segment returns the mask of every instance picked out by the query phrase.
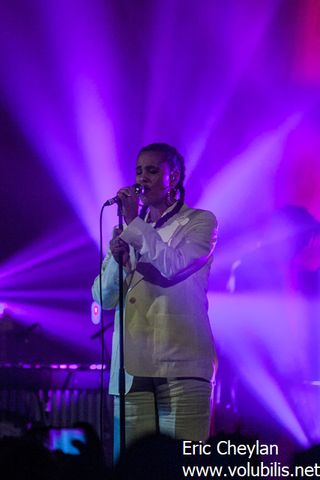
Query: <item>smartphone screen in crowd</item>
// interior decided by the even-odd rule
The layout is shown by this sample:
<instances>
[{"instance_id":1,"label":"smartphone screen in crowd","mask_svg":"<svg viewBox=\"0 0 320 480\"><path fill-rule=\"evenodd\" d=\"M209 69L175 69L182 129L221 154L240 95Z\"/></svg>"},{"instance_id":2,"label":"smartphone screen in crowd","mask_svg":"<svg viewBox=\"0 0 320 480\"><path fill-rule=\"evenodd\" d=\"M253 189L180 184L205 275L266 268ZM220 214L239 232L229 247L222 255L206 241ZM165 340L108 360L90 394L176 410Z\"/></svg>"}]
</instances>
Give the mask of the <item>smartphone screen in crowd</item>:
<instances>
[{"instance_id":1,"label":"smartphone screen in crowd","mask_svg":"<svg viewBox=\"0 0 320 480\"><path fill-rule=\"evenodd\" d=\"M52 451L59 450L66 454L73 455L79 455L80 453L79 449L74 445L73 446L73 441L76 440L81 442L84 444L86 443L86 439L84 431L80 428L49 428L48 433L46 445L48 449Z\"/></svg>"}]
</instances>

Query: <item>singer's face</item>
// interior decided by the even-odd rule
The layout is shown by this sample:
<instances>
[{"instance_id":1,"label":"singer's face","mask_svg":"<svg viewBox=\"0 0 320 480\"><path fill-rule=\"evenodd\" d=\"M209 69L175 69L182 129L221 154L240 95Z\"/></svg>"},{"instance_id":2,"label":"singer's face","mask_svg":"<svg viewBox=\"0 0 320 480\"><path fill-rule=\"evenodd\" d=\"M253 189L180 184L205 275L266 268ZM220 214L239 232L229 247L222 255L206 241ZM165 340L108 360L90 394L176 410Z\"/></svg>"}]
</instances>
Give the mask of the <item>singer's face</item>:
<instances>
[{"instance_id":1,"label":"singer's face","mask_svg":"<svg viewBox=\"0 0 320 480\"><path fill-rule=\"evenodd\" d=\"M159 206L166 205L167 194L171 187L170 182L170 167L163 152L150 152L142 152L137 159L136 170L136 182L144 187L144 194L140 196L144 204L150 206Z\"/></svg>"}]
</instances>

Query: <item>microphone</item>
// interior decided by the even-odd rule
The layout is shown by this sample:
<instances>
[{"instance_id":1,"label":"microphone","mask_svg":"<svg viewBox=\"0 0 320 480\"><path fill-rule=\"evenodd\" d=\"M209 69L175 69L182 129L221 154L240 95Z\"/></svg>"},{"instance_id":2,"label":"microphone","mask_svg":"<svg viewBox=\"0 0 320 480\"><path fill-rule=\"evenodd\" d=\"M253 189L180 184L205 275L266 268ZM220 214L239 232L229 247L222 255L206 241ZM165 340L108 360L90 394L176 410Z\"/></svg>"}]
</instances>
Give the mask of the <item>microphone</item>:
<instances>
[{"instance_id":1,"label":"microphone","mask_svg":"<svg viewBox=\"0 0 320 480\"><path fill-rule=\"evenodd\" d=\"M121 201L118 195L117 195L112 198L107 200L103 205L103 207L106 206L110 206L114 204L115 203L120 203ZM133 186L135 190L135 194L138 195L143 194L144 192L144 188L142 185L138 184L134 184Z\"/></svg>"}]
</instances>

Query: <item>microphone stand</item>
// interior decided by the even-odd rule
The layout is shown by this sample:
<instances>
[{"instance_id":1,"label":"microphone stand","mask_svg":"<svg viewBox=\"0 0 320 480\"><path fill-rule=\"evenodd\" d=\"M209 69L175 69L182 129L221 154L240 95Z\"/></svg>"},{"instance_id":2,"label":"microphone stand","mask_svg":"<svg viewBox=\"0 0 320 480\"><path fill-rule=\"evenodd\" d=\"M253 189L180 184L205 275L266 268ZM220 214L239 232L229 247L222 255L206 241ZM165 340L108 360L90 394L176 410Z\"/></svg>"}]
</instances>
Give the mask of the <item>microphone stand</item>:
<instances>
[{"instance_id":1,"label":"microphone stand","mask_svg":"<svg viewBox=\"0 0 320 480\"><path fill-rule=\"evenodd\" d=\"M120 255L118 263L119 271L119 410L120 432L120 458L124 458L126 444L125 433L125 380L124 357L124 306L123 283L123 262L122 255ZM119 229L123 230L123 224L122 205L121 200L117 202L118 208L117 210Z\"/></svg>"},{"instance_id":2,"label":"microphone stand","mask_svg":"<svg viewBox=\"0 0 320 480\"><path fill-rule=\"evenodd\" d=\"M119 395L119 407L120 451L120 457L124 457L126 445L125 430L125 380L124 357L124 305L123 282L123 260L121 254L118 259L119 277L119 375L118 379ZM119 219L118 221L119 229L123 230L123 223L122 204L118 195L106 201L103 206L110 206L117 202L117 214ZM143 186L136 184L132 186L134 187L136 195L138 195L144 192ZM101 306L102 302L101 279L100 281L100 288ZM104 329L101 329L102 337ZM101 245L102 241L100 241Z\"/></svg>"}]
</instances>

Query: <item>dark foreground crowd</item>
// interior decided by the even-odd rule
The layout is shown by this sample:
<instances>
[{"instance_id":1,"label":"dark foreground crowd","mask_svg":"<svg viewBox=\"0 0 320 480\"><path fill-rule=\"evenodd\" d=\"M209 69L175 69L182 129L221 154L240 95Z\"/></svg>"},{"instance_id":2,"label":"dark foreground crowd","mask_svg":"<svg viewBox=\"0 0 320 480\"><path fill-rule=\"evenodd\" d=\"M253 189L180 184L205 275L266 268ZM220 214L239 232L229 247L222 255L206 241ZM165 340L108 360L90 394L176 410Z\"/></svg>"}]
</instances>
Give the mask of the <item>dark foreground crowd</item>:
<instances>
[{"instance_id":1,"label":"dark foreground crowd","mask_svg":"<svg viewBox=\"0 0 320 480\"><path fill-rule=\"evenodd\" d=\"M86 433L86 443L74 441L74 445L78 448L80 454L76 455L63 454L60 450L51 451L44 446L40 430L32 429L22 436L18 437L3 437L0 441L0 480L114 480L131 480L150 479L173 480L186 478L186 476L199 478L221 476L207 471L208 465L216 465L225 468L224 472L234 472L237 467L241 467L241 478L246 478L243 473L248 463L248 457L237 455L220 456L216 454L218 441L225 444L230 441L233 445L242 445L254 444L256 440L238 433L228 434L221 433L209 439L206 444L213 453L209 456L203 454L183 455L183 442L161 435L153 435L141 439L127 449L125 457L120 459L113 469L106 465L103 450L98 437L90 426L83 423L82 427ZM313 465L320 465L320 446L315 446L307 450L295 454L289 466L291 473L297 464L312 478L319 476ZM281 464L278 458L268 459L255 455L249 461L251 472L257 472L261 464L269 465L270 476L266 474L266 470L256 478L281 478L276 471L280 472ZM240 476L226 474L221 475L225 478L240 478ZM296 479L306 475L293 474ZM197 466L198 471L192 471L192 466ZM314 475L310 475L310 468L314 469ZM187 451L191 451L189 443ZM188 473L187 466L191 468Z\"/></svg>"}]
</instances>

